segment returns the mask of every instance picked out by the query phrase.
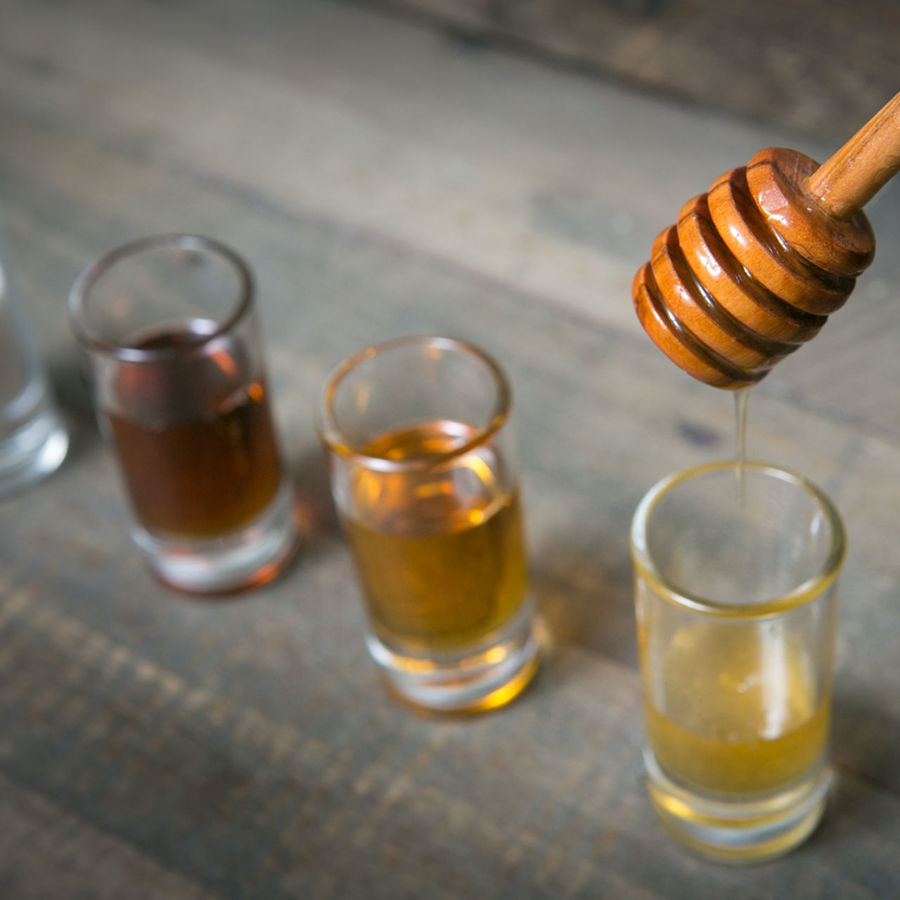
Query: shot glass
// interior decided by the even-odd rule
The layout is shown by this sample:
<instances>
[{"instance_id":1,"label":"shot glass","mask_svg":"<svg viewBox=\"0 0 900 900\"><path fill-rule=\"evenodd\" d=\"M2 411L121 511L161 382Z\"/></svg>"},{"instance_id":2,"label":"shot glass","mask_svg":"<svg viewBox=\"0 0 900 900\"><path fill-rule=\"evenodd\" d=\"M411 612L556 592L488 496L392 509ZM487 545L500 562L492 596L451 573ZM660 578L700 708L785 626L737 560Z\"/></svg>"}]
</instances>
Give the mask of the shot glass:
<instances>
[{"instance_id":1,"label":"shot glass","mask_svg":"<svg viewBox=\"0 0 900 900\"><path fill-rule=\"evenodd\" d=\"M167 585L193 593L230 591L263 583L276 575L290 558L297 541L293 492L279 452L255 318L253 280L247 265L230 248L202 236L175 234L143 238L113 250L89 266L76 280L69 297L70 324L89 358L100 426L115 453L134 518L132 535L154 574Z\"/></svg>"},{"instance_id":2,"label":"shot glass","mask_svg":"<svg viewBox=\"0 0 900 900\"><path fill-rule=\"evenodd\" d=\"M831 777L827 761L838 579L845 553L845 534L839 513L825 494L805 478L777 466L748 461L738 471L734 462L720 462L672 475L652 488L637 507L630 533L646 731L645 762L650 797L665 826L691 848L724 862L756 861L785 853L806 838L821 818Z\"/></svg>"},{"instance_id":3,"label":"shot glass","mask_svg":"<svg viewBox=\"0 0 900 900\"><path fill-rule=\"evenodd\" d=\"M15 289L5 245L0 237L0 499L32 484L57 469L65 457L69 444L68 432L60 417L50 392L25 309Z\"/></svg>"},{"instance_id":4,"label":"shot glass","mask_svg":"<svg viewBox=\"0 0 900 900\"><path fill-rule=\"evenodd\" d=\"M368 615L367 646L389 689L414 706L437 711L473 712L505 705L522 691L536 671L538 652L529 593L521 508L510 424L511 394L507 380L495 362L474 346L447 337L409 336L372 346L341 364L328 379L320 403L318 425L330 467L332 491L356 568Z\"/></svg>"}]
</instances>

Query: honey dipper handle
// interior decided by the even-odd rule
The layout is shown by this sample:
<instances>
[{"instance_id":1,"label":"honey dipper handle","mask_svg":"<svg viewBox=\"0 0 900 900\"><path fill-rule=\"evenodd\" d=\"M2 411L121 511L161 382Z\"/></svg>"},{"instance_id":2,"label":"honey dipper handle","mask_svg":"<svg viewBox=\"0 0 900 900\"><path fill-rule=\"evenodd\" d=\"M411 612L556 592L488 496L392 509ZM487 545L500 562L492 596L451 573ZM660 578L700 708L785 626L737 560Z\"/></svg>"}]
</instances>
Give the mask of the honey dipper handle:
<instances>
[{"instance_id":1,"label":"honey dipper handle","mask_svg":"<svg viewBox=\"0 0 900 900\"><path fill-rule=\"evenodd\" d=\"M839 219L848 218L861 209L900 168L900 93L898 93L885 106L809 177L806 188L830 214Z\"/></svg>"}]
</instances>

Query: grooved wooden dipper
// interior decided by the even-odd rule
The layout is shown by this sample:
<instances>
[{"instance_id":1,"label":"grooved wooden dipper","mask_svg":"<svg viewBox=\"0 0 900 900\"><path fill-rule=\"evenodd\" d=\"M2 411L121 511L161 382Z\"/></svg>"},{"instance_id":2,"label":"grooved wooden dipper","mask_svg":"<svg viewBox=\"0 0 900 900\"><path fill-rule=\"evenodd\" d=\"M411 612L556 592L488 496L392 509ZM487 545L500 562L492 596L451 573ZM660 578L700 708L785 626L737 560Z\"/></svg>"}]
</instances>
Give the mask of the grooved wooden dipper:
<instances>
[{"instance_id":1,"label":"grooved wooden dipper","mask_svg":"<svg viewBox=\"0 0 900 900\"><path fill-rule=\"evenodd\" d=\"M732 390L760 381L779 360L816 335L830 313L841 307L854 287L856 277L872 262L875 246L874 233L861 207L900 169L900 92L822 166L798 151L781 148L762 149L745 165L725 174L682 208L676 224L663 231L653 243L650 260L636 273L632 290L635 309L645 331L672 361L702 382Z\"/></svg>"}]
</instances>

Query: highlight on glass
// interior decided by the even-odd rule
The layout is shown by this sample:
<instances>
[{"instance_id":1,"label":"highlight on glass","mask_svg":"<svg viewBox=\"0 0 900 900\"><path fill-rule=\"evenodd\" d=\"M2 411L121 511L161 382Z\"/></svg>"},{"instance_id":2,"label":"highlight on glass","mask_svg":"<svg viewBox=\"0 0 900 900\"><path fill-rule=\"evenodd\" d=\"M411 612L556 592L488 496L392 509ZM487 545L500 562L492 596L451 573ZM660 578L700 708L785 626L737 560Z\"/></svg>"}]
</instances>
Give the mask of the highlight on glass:
<instances>
[{"instance_id":1,"label":"highlight on glass","mask_svg":"<svg viewBox=\"0 0 900 900\"><path fill-rule=\"evenodd\" d=\"M537 668L538 650L528 583L520 497L510 423L511 396L508 382L496 363L478 348L448 337L408 336L372 346L339 365L328 380L321 397L318 426L329 461L333 494L356 569L368 616L367 646L389 689L413 705L437 711L479 711L507 704L525 688Z\"/></svg>"},{"instance_id":2,"label":"highlight on glass","mask_svg":"<svg viewBox=\"0 0 900 900\"><path fill-rule=\"evenodd\" d=\"M90 362L96 407L101 428L114 452L133 514L132 535L156 577L172 587L199 593L230 591L266 582L284 567L298 544L293 491L281 457L270 405L270 393L257 329L253 279L245 262L233 250L209 238L182 233L147 237L115 249L92 264L76 280L69 297L70 323Z\"/></svg>"}]
</instances>

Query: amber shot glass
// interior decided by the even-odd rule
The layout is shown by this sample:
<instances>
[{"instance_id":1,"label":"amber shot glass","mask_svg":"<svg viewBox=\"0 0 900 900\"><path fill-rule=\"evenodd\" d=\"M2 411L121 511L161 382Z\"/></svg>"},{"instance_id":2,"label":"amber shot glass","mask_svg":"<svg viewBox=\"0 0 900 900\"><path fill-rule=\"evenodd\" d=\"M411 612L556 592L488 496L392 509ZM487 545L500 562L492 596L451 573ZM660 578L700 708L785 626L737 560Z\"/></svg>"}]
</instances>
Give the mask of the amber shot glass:
<instances>
[{"instance_id":1,"label":"amber shot glass","mask_svg":"<svg viewBox=\"0 0 900 900\"><path fill-rule=\"evenodd\" d=\"M280 453L269 400L270 395L257 328L252 274L240 256L221 243L197 235L169 234L143 238L113 250L89 266L76 280L69 297L70 324L88 359L100 427L114 452L133 515L132 535L154 574L164 583L187 592L208 593L232 591L266 582L281 570L295 550L297 538L293 492Z\"/></svg>"},{"instance_id":2,"label":"amber shot glass","mask_svg":"<svg viewBox=\"0 0 900 900\"><path fill-rule=\"evenodd\" d=\"M448 337L408 336L372 346L339 365L324 386L317 423L329 462L332 491L355 566L368 617L367 647L390 689L409 703L429 710L459 712L486 710L509 702L527 685L537 666L538 650L528 580L520 498L510 423L511 391L506 378L495 361L474 346Z\"/></svg>"}]
</instances>

